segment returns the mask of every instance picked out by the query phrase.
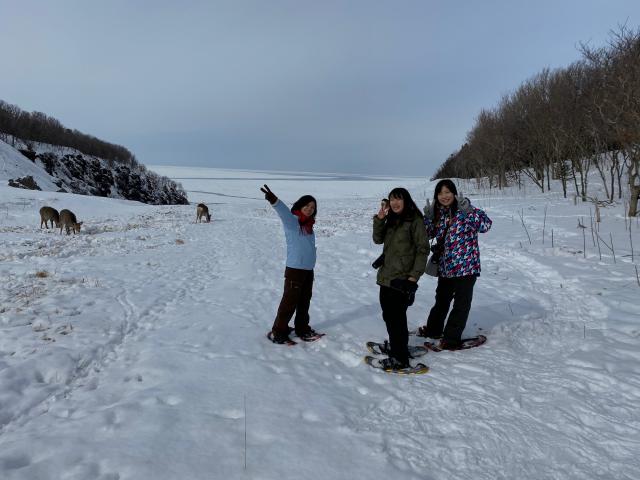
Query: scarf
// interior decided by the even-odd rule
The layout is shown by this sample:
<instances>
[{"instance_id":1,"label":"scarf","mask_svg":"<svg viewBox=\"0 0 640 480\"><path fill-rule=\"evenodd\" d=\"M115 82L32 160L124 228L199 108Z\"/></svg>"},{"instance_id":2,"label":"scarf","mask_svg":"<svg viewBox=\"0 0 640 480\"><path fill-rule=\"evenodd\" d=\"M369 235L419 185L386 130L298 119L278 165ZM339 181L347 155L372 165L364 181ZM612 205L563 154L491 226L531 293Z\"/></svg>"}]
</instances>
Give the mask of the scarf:
<instances>
[{"instance_id":1,"label":"scarf","mask_svg":"<svg viewBox=\"0 0 640 480\"><path fill-rule=\"evenodd\" d=\"M292 213L298 217L299 224L302 232L309 235L313 233L313 226L315 222L314 217L308 217L299 210L294 210Z\"/></svg>"}]
</instances>

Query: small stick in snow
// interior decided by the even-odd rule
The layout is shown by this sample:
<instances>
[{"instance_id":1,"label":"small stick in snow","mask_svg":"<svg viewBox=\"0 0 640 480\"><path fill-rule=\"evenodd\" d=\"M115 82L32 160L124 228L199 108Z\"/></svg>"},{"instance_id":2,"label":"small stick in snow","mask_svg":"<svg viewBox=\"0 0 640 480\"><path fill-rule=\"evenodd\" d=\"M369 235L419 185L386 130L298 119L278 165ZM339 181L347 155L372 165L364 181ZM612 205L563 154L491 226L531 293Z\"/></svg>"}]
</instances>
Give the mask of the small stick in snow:
<instances>
[{"instance_id":1,"label":"small stick in snow","mask_svg":"<svg viewBox=\"0 0 640 480\"><path fill-rule=\"evenodd\" d=\"M612 246L609 246L604 239L602 239L596 232L597 237L609 250L613 252L613 250Z\"/></svg>"},{"instance_id":2,"label":"small stick in snow","mask_svg":"<svg viewBox=\"0 0 640 480\"><path fill-rule=\"evenodd\" d=\"M545 205L544 216L543 225L542 238L542 242L544 246L545 235L545 231L547 214L547 209L548 205Z\"/></svg>"},{"instance_id":3,"label":"small stick in snow","mask_svg":"<svg viewBox=\"0 0 640 480\"><path fill-rule=\"evenodd\" d=\"M591 235L594 248L596 245L596 243L594 233L594 221L591 208L590 209L590 225Z\"/></svg>"},{"instance_id":4,"label":"small stick in snow","mask_svg":"<svg viewBox=\"0 0 640 480\"><path fill-rule=\"evenodd\" d=\"M640 276L639 274L637 265L635 265L635 269L637 281L638 285L640 286Z\"/></svg>"},{"instance_id":5,"label":"small stick in snow","mask_svg":"<svg viewBox=\"0 0 640 480\"><path fill-rule=\"evenodd\" d=\"M586 260L586 238L585 229L582 229L583 233L583 256Z\"/></svg>"},{"instance_id":6,"label":"small stick in snow","mask_svg":"<svg viewBox=\"0 0 640 480\"><path fill-rule=\"evenodd\" d=\"M628 227L631 228L631 218L627 216L628 211L627 202L626 199L623 204L623 209L625 225L625 231L627 228L627 218L629 222L629 223Z\"/></svg>"},{"instance_id":7,"label":"small stick in snow","mask_svg":"<svg viewBox=\"0 0 640 480\"><path fill-rule=\"evenodd\" d=\"M613 256L614 264L617 263L614 249L613 240L611 232L610 231L610 235L611 247Z\"/></svg>"},{"instance_id":8,"label":"small stick in snow","mask_svg":"<svg viewBox=\"0 0 640 480\"><path fill-rule=\"evenodd\" d=\"M521 214L520 215L522 225L526 233L530 244L532 244L531 238L528 232L526 225L524 221L524 209L523 209Z\"/></svg>"}]
</instances>

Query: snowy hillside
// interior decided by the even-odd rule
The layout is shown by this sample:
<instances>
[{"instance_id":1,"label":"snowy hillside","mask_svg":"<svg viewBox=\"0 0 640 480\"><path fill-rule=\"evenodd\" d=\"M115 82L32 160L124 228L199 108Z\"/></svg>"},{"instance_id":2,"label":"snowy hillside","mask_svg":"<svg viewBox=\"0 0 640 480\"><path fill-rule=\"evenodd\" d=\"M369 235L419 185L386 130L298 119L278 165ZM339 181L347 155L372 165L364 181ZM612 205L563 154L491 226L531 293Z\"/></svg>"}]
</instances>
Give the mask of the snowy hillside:
<instances>
[{"instance_id":1,"label":"snowy hillside","mask_svg":"<svg viewBox=\"0 0 640 480\"><path fill-rule=\"evenodd\" d=\"M32 176L38 185L43 190L56 191L60 188L55 183L56 179L47 173L42 166L38 165L31 161L14 148L0 140L0 185L7 185L8 180L15 179L26 176Z\"/></svg>"},{"instance_id":2,"label":"snowy hillside","mask_svg":"<svg viewBox=\"0 0 640 480\"><path fill-rule=\"evenodd\" d=\"M65 192L87 195L133 200L151 204L188 204L187 198L180 185L166 177L160 176L140 164L116 162L85 154L72 148L35 142L27 143L9 136L12 146L0 140L0 163L4 159L5 170L0 173L0 183L6 185L8 179L22 178L22 181L8 182L12 186L20 185L25 188ZM23 178L31 175L33 180ZM35 179L35 186L29 184Z\"/></svg>"},{"instance_id":3,"label":"snowy hillside","mask_svg":"<svg viewBox=\"0 0 640 480\"><path fill-rule=\"evenodd\" d=\"M417 377L394 376L370 368L362 362L365 341L385 339L372 263L382 249L371 240L371 220L380 200L395 186L406 186L421 206L434 185L417 179L155 167L155 171L181 182L193 203L205 201L213 214L211 224L195 224L195 206L153 206L122 200L0 187L0 479L73 479L323 479L633 479L640 470L640 416L640 286L636 277L640 242L638 219L626 220L621 204L603 208L598 236L614 245L614 253L591 235L589 203L575 205L555 192L540 195L533 190L496 192L464 190L494 221L492 230L480 238L482 274L476 285L467 335L483 332L489 339L481 348L458 352L429 353L423 359L432 371ZM328 335L318 342L287 347L274 345L266 340L282 291L285 251L281 223L258 190L265 182L288 204L307 192L318 198L317 238L318 256L310 325ZM84 223L82 232L74 237L39 228L39 207L71 208ZM423 324L433 303L436 280L424 276L409 315L410 329Z\"/></svg>"}]
</instances>

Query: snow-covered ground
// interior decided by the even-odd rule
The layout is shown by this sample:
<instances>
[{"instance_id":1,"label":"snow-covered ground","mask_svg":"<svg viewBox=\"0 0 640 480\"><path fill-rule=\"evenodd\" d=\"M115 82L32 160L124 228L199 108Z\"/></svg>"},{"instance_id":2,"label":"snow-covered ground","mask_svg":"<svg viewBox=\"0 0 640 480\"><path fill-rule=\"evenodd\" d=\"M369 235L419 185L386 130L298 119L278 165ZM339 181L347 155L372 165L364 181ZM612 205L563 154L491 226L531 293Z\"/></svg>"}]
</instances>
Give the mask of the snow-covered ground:
<instances>
[{"instance_id":1,"label":"snow-covered ground","mask_svg":"<svg viewBox=\"0 0 640 480\"><path fill-rule=\"evenodd\" d=\"M601 243L601 260L590 229L577 228L578 220L590 227L590 204L575 205L555 192L465 190L475 205L486 209L495 224L481 239L483 273L477 284L466 334L485 333L489 339L483 347L461 352L430 353L422 359L432 368L427 375L409 377L386 374L362 364L365 341L385 338L371 262L381 251L371 240L371 217L392 186L407 186L421 206L434 185L422 179L150 167L182 183L194 203L205 201L213 214L211 224L195 224L195 206L156 207L120 200L0 187L0 478L5 479L312 479L388 478L401 479L636 479L640 468L640 293L629 240L634 242L635 265L640 261L640 225L632 218L630 236L621 205L603 208L599 236L608 243L612 237L617 258ZM289 347L276 346L266 340L282 291L285 251L281 224L258 190L264 182L288 204L306 192L318 198L316 283L311 308L312 326L328 334L321 341ZM68 236L39 228L39 207L71 208L84 223L81 234ZM435 278L423 277L409 317L411 328L423 324L434 299ZM529 243L520 214L532 239Z\"/></svg>"},{"instance_id":2,"label":"snow-covered ground","mask_svg":"<svg viewBox=\"0 0 640 480\"><path fill-rule=\"evenodd\" d=\"M44 190L56 191L60 188L55 185L55 178L48 174L41 166L37 165L21 154L19 154L15 148L0 140L0 185L7 185L8 179L14 179L21 178L25 176L32 176L39 187Z\"/></svg>"}]
</instances>

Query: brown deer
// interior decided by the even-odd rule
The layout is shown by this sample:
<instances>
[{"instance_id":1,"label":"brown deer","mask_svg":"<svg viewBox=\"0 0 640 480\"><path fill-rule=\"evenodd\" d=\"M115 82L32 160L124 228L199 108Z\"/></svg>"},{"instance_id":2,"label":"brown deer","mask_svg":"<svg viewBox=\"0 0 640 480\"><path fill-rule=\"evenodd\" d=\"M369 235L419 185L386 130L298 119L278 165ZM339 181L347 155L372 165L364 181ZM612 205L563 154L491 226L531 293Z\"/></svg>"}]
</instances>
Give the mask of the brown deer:
<instances>
[{"instance_id":1,"label":"brown deer","mask_svg":"<svg viewBox=\"0 0 640 480\"><path fill-rule=\"evenodd\" d=\"M209 223L211 219L211 216L209 212L208 208L205 204L201 203L200 202L197 206L197 212L196 223L200 222L201 224L202 220L202 216L206 218L206 222Z\"/></svg>"},{"instance_id":2,"label":"brown deer","mask_svg":"<svg viewBox=\"0 0 640 480\"><path fill-rule=\"evenodd\" d=\"M56 228L58 228L60 219L59 212L55 209L51 207L47 206L43 206L39 211L41 220L40 227L41 229L43 225L48 229L49 227L47 222L51 221L51 228L53 228L55 223Z\"/></svg>"},{"instance_id":3,"label":"brown deer","mask_svg":"<svg viewBox=\"0 0 640 480\"><path fill-rule=\"evenodd\" d=\"M59 218L59 222L60 234L62 234L62 229L66 228L67 235L69 235L72 228L74 234L79 233L81 226L83 222L78 223L75 214L69 210L63 209L60 213Z\"/></svg>"}]
</instances>

